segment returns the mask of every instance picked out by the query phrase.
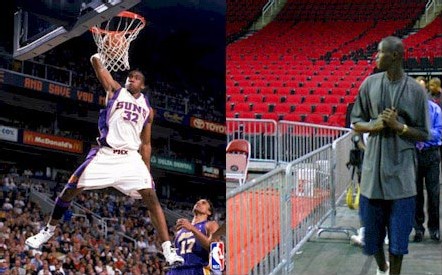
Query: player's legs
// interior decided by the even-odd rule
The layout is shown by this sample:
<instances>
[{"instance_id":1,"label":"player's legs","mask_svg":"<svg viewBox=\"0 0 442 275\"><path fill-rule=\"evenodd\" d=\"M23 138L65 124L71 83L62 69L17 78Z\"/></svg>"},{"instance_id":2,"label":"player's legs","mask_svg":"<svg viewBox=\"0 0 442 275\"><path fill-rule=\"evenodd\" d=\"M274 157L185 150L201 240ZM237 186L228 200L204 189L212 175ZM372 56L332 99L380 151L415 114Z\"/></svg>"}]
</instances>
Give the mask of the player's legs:
<instances>
[{"instance_id":1,"label":"player's legs","mask_svg":"<svg viewBox=\"0 0 442 275\"><path fill-rule=\"evenodd\" d=\"M56 226L58 225L59 221L63 216L68 209L71 203L72 199L76 197L84 188L76 188L76 184L71 183L73 182L68 182L68 183L63 190L60 196L56 198L55 204L53 209L48 223L45 227L41 229L39 233L35 235L28 238L25 243L29 246L33 248L39 248L42 244L47 242L54 234Z\"/></svg>"},{"instance_id":2,"label":"player's legs","mask_svg":"<svg viewBox=\"0 0 442 275\"><path fill-rule=\"evenodd\" d=\"M162 247L164 256L169 265L179 265L184 263L184 259L177 255L171 244L166 221L163 210L160 204L155 191L152 187L147 189L137 190L141 196L149 211L151 220L153 225L158 232L160 239L162 243Z\"/></svg>"},{"instance_id":3,"label":"player's legs","mask_svg":"<svg viewBox=\"0 0 442 275\"><path fill-rule=\"evenodd\" d=\"M415 231L414 242L421 242L423 239L425 229L423 225L425 220L424 207L424 186L425 170L428 169L427 165L423 165L422 160L421 153L418 153L418 163L419 163L417 171L416 186L417 191L416 200L416 205L415 216L414 227Z\"/></svg>"},{"instance_id":4,"label":"player's legs","mask_svg":"<svg viewBox=\"0 0 442 275\"><path fill-rule=\"evenodd\" d=\"M78 182L80 177L85 171L97 154L99 148L91 149L83 164L79 166L71 177L63 190L60 195L56 199L54 207L52 211L50 219L47 225L37 234L28 238L25 243L29 246L33 248L38 248L44 243L48 241L54 234L56 226L61 218L70 206L71 202L83 189L78 187Z\"/></svg>"},{"instance_id":5,"label":"player's legs","mask_svg":"<svg viewBox=\"0 0 442 275\"><path fill-rule=\"evenodd\" d=\"M434 240L439 241L440 237L440 216L439 212L440 198L440 184L439 180L440 168L440 160L439 151L435 151L434 153L436 156L434 160L431 164L427 173L426 177L427 203L427 209L428 217L427 226L430 233L430 237Z\"/></svg>"},{"instance_id":6,"label":"player's legs","mask_svg":"<svg viewBox=\"0 0 442 275\"><path fill-rule=\"evenodd\" d=\"M142 197L142 198L148 209L151 216L151 219L154 226L157 229L159 236L161 242L169 241L170 239L168 232L167 224L165 218L164 214L154 189L144 189L138 191Z\"/></svg>"},{"instance_id":7,"label":"player's legs","mask_svg":"<svg viewBox=\"0 0 442 275\"><path fill-rule=\"evenodd\" d=\"M389 232L390 240L389 244L390 274L400 274L403 255L408 253L408 248L409 236L412 230L414 221L416 204L415 203L415 196L391 201L390 215L389 220Z\"/></svg>"},{"instance_id":8,"label":"player's legs","mask_svg":"<svg viewBox=\"0 0 442 275\"><path fill-rule=\"evenodd\" d=\"M48 223L48 225L55 226L57 226L61 218L68 209L73 199L82 192L84 188L78 188L76 187L76 183L77 182L73 183L69 181L61 193L56 199L54 208L52 212L51 217ZM73 178L72 176L71 179Z\"/></svg>"},{"instance_id":9,"label":"player's legs","mask_svg":"<svg viewBox=\"0 0 442 275\"><path fill-rule=\"evenodd\" d=\"M112 186L126 195L136 198L141 198L146 205L149 211L151 220L153 225L157 231L162 244L163 253L168 264L172 266L182 264L185 260L176 254L175 250L172 247L164 214L156 194L153 181L149 171L146 166L139 153L135 151L128 151L128 154L120 155L121 160L117 161L118 165L114 166L114 170L119 172L116 181Z\"/></svg>"},{"instance_id":10,"label":"player's legs","mask_svg":"<svg viewBox=\"0 0 442 275\"><path fill-rule=\"evenodd\" d=\"M102 163L104 159L102 156L101 162L97 162L97 155L99 151L99 148L94 148L89 151L88 155L85 160L75 171L70 178L68 182L63 190L56 200L54 208L52 212L50 221L49 221L48 225L52 226L56 226L61 218L70 206L72 200L79 194L80 194L85 187L91 186L96 187L95 184L99 187L98 183L102 184L103 181L102 178L106 178L106 175L102 175L103 173ZM81 184L78 184L81 178ZM88 182L87 186L84 182Z\"/></svg>"},{"instance_id":11,"label":"player's legs","mask_svg":"<svg viewBox=\"0 0 442 275\"><path fill-rule=\"evenodd\" d=\"M383 247L384 239L386 235L386 228L388 217L388 205L386 201L378 200L373 200L361 195L360 198L360 214L362 222L365 226L365 232L364 236L365 244L363 248L364 253L368 255L373 255L376 261L380 271L384 272L384 271L388 270L388 266Z\"/></svg>"}]
</instances>

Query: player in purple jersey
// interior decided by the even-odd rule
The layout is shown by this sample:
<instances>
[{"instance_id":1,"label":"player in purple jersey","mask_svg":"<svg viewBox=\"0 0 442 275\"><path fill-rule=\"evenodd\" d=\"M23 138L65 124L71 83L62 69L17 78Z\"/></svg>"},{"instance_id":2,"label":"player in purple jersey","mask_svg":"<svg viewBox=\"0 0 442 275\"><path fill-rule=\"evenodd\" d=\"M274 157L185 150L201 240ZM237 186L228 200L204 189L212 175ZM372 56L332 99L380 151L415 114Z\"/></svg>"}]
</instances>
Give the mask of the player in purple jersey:
<instances>
[{"instance_id":1,"label":"player in purple jersey","mask_svg":"<svg viewBox=\"0 0 442 275\"><path fill-rule=\"evenodd\" d=\"M153 181L150 173L151 145L151 128L153 120L153 110L141 91L145 88L145 78L141 71L137 70L130 71L126 80L125 87L116 82L101 62L99 54L91 56L91 62L97 77L107 93L106 100L106 108L100 111L99 123L100 137L98 141L100 147L91 149L84 163L78 167L57 199L48 223L39 233L27 239L26 244L33 248L38 248L54 235L55 228L75 197L84 190L99 189L112 187L131 197L143 199L149 211L152 222L157 231L162 244L162 248L167 264L173 266L182 264L185 260L176 254L175 250L172 246L164 214L156 194Z\"/></svg>"},{"instance_id":2,"label":"player in purple jersey","mask_svg":"<svg viewBox=\"0 0 442 275\"><path fill-rule=\"evenodd\" d=\"M219 227L217 221L210 221L209 219L213 214L213 206L211 202L205 199L200 199L195 203L193 210L194 215L191 222L187 219L182 218L177 220L176 225L177 232L175 238L175 247L177 247L178 254L184 258L184 264L180 266L172 268L168 273L168 275L203 275L210 274L209 261L209 256L211 236Z\"/></svg>"}]
</instances>

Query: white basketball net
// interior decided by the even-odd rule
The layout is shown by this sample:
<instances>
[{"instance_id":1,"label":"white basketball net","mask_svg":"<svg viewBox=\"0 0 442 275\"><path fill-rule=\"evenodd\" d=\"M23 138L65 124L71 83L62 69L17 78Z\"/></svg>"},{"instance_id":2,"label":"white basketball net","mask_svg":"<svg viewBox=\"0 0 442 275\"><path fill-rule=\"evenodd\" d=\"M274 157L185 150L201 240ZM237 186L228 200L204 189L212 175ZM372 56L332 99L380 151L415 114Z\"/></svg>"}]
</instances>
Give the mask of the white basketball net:
<instances>
[{"instance_id":1,"label":"white basketball net","mask_svg":"<svg viewBox=\"0 0 442 275\"><path fill-rule=\"evenodd\" d=\"M106 68L110 71L122 71L130 69L128 50L131 42L136 39L140 30L144 28L146 24L144 18L134 13L124 11L111 19L100 26L98 25L91 28L94 40L97 46L97 52L99 53L101 61Z\"/></svg>"}]
</instances>

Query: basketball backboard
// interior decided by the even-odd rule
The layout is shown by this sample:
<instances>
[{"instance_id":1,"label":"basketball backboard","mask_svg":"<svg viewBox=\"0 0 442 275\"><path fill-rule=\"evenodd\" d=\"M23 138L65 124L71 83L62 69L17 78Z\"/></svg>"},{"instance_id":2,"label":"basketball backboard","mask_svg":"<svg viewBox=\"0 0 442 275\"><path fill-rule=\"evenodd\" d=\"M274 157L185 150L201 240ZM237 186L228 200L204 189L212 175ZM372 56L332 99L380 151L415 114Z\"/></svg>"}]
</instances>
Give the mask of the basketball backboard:
<instances>
[{"instance_id":1,"label":"basketball backboard","mask_svg":"<svg viewBox=\"0 0 442 275\"><path fill-rule=\"evenodd\" d=\"M20 0L17 6L18 10L14 15L14 27L13 58L20 60L26 60L37 56L74 37L80 36L87 31L93 26L108 20L122 11L128 10L140 2L142 0L62 0L58 1L46 0Z\"/></svg>"}]
</instances>

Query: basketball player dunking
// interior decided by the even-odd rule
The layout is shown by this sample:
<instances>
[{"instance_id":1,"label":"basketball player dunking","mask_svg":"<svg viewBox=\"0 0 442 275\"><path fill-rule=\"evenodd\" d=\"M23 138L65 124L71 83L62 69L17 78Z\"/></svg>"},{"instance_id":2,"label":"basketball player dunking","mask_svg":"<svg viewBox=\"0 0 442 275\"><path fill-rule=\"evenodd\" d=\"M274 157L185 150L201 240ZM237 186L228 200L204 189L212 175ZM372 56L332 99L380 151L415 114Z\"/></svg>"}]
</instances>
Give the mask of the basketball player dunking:
<instances>
[{"instance_id":1,"label":"basketball player dunking","mask_svg":"<svg viewBox=\"0 0 442 275\"><path fill-rule=\"evenodd\" d=\"M97 77L107 93L106 100L106 108L101 110L98 123L100 136L97 140L100 147L91 149L83 164L78 167L57 199L48 224L37 234L27 239L26 244L33 248L38 248L53 236L56 226L63 215L70 205L72 200L83 190L101 189L109 187L113 187L127 195L136 198L142 198L148 208L152 222L158 232L162 245L163 254L168 264L174 266L182 264L185 260L177 255L171 244L163 211L156 195L152 178L150 173L151 143L151 128L153 120L153 111L146 97L141 93L145 86L145 78L141 71L136 70L130 71L126 80L125 87L116 82L101 62L98 54L91 56L91 62Z\"/></svg>"},{"instance_id":2,"label":"basketball player dunking","mask_svg":"<svg viewBox=\"0 0 442 275\"><path fill-rule=\"evenodd\" d=\"M193 210L194 215L192 221L185 219L178 219L176 223L177 232L175 239L175 245L178 249L178 254L184 258L184 264L180 266L172 268L168 273L168 275L202 275L211 274L209 264L209 256L211 236L219 227L217 222L208 220L213 214L213 206L209 200L201 199L195 203Z\"/></svg>"}]
</instances>

